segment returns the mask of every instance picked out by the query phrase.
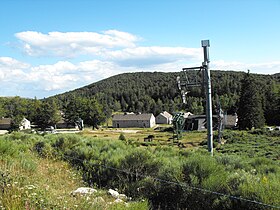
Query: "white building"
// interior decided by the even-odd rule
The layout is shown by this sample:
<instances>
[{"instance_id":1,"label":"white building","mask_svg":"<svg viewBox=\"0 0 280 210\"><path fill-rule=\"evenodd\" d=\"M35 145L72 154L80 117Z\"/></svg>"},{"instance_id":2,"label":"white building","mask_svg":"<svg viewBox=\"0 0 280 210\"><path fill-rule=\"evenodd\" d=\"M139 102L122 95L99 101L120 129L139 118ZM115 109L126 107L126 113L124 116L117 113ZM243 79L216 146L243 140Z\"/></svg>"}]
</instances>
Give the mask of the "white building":
<instances>
[{"instance_id":1,"label":"white building","mask_svg":"<svg viewBox=\"0 0 280 210\"><path fill-rule=\"evenodd\" d=\"M31 129L31 125L30 121L25 118L24 117L20 124L19 129L20 130Z\"/></svg>"},{"instance_id":2,"label":"white building","mask_svg":"<svg viewBox=\"0 0 280 210\"><path fill-rule=\"evenodd\" d=\"M173 116L169 113L165 111L161 113L156 117L156 124L171 124L172 122Z\"/></svg>"}]
</instances>

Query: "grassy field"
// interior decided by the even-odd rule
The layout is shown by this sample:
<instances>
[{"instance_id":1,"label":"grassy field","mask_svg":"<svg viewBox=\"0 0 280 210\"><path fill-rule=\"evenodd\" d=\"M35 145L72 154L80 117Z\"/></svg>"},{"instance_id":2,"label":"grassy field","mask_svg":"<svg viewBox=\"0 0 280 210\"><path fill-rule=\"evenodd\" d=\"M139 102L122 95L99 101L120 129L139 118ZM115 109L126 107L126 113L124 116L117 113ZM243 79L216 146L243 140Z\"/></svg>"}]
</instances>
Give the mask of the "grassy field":
<instances>
[{"instance_id":1,"label":"grassy field","mask_svg":"<svg viewBox=\"0 0 280 210\"><path fill-rule=\"evenodd\" d=\"M174 142L171 138L173 134L165 127L156 129L106 129L94 130L88 129L76 134L48 134L40 135L36 134L14 133L0 136L0 173L1 177L0 186L0 209L147 209L151 206L156 209L166 208L171 209L200 209L206 206L210 209L270 209L265 206L257 205L253 203L229 199L229 197L197 191L187 187L180 187L153 179L153 177L186 185L218 192L261 202L267 204L279 206L280 189L279 185L280 159L280 133L261 130L245 131L224 131L223 140L224 144L218 145L214 137L215 144L214 157L209 157L206 144L206 132L185 132L182 139ZM115 200L105 192L110 188L117 188L122 192L132 197L134 201L128 206L121 204L110 204ZM98 193L88 196L73 196L69 193L81 186L93 186L98 189ZM144 138L150 135L154 136L153 142L144 142ZM119 140L121 135L125 136L123 140ZM142 197L147 201L141 202ZM103 201L99 202L101 196Z\"/></svg>"},{"instance_id":2,"label":"grassy field","mask_svg":"<svg viewBox=\"0 0 280 210\"><path fill-rule=\"evenodd\" d=\"M224 131L224 138L225 144L221 145L217 145L216 149L217 153L229 154L239 156L246 156L250 158L254 158L263 157L276 161L276 163L280 163L280 131L253 130L248 132L246 131Z\"/></svg>"},{"instance_id":3,"label":"grassy field","mask_svg":"<svg viewBox=\"0 0 280 210\"><path fill-rule=\"evenodd\" d=\"M80 187L88 186L83 180L81 172L77 171L66 162L58 159L50 153L44 153L43 157L38 155L35 144L45 138L38 135L30 135L15 133L16 134L1 136L0 140L0 209L9 209L14 210L19 209L24 209L28 210L35 209L96 209L147 209L147 202L136 202L126 205L123 203L114 203L115 199L107 194L107 189L99 189L95 187L98 191L91 195L84 196L78 195L74 196L70 193Z\"/></svg>"},{"instance_id":4,"label":"grassy field","mask_svg":"<svg viewBox=\"0 0 280 210\"><path fill-rule=\"evenodd\" d=\"M206 137L206 132L184 132L182 139L173 141L173 131L166 131L171 126L165 126L163 127L159 127L155 129L151 128L138 128L120 129L112 128L96 130L89 129L85 129L80 135L90 137L97 138L101 138L105 140L118 140L121 133L124 135L126 140L128 140L140 143L144 146L146 145L155 146L163 145L168 146L177 146L181 147L188 148L198 147L202 142L206 140L207 136ZM144 138L148 137L149 135L153 135L154 137L152 142L146 143L144 142Z\"/></svg>"}]
</instances>

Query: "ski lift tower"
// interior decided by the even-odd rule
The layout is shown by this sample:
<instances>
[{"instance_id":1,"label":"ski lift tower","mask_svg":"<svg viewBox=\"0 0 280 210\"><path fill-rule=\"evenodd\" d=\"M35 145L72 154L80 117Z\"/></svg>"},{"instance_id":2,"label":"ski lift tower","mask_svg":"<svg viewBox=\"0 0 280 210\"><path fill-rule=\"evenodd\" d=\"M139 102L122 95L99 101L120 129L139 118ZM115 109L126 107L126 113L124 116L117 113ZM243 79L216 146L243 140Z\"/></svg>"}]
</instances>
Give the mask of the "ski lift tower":
<instances>
[{"instance_id":1,"label":"ski lift tower","mask_svg":"<svg viewBox=\"0 0 280 210\"><path fill-rule=\"evenodd\" d=\"M206 98L206 105L207 127L207 138L208 150L211 154L213 157L213 132L212 111L212 107L211 86L211 82L209 64L210 60L209 59L209 50L210 44L209 40L203 40L202 39L201 44L203 48L204 57L204 61L202 62L202 66L198 67L182 68L183 72L185 73L185 78L182 83L180 80L180 77L177 77L177 81L179 90L180 90L182 95L183 103L185 103L186 95L188 92L188 88L191 87L199 86L199 83L195 82L195 83L189 81L187 75L187 70L199 70L199 72L202 72L203 77L202 86L205 90Z\"/></svg>"},{"instance_id":2,"label":"ski lift tower","mask_svg":"<svg viewBox=\"0 0 280 210\"><path fill-rule=\"evenodd\" d=\"M204 68L204 72L205 80L204 78L205 83L206 93L206 106L207 124L207 138L208 150L211 154L213 157L213 131L212 112L212 106L211 87L211 81L209 65L210 60L209 59L209 50L210 44L209 40L203 40L202 39L201 44L203 48L204 56L204 61L202 64L202 65Z\"/></svg>"}]
</instances>

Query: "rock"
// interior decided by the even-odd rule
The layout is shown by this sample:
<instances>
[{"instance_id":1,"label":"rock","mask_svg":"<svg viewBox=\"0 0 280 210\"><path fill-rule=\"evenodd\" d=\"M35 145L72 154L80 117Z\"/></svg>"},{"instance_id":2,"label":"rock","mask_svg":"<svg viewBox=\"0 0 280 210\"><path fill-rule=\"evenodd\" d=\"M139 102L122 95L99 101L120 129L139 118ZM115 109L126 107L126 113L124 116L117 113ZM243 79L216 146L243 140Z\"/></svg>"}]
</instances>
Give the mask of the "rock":
<instances>
[{"instance_id":1,"label":"rock","mask_svg":"<svg viewBox=\"0 0 280 210\"><path fill-rule=\"evenodd\" d=\"M109 189L108 192L110 195L117 199L119 198L119 193L116 191L112 189Z\"/></svg>"},{"instance_id":2,"label":"rock","mask_svg":"<svg viewBox=\"0 0 280 210\"><path fill-rule=\"evenodd\" d=\"M97 192L97 190L92 188L86 187L81 187L77 189L76 190L71 192L72 195L81 194L83 195L88 194L92 194Z\"/></svg>"},{"instance_id":3,"label":"rock","mask_svg":"<svg viewBox=\"0 0 280 210\"><path fill-rule=\"evenodd\" d=\"M117 198L114 202L115 203L122 203L125 202L121 199Z\"/></svg>"},{"instance_id":4,"label":"rock","mask_svg":"<svg viewBox=\"0 0 280 210\"><path fill-rule=\"evenodd\" d=\"M117 199L126 200L130 199L124 194L119 194L116 190L110 189L109 188L108 193L113 197Z\"/></svg>"},{"instance_id":5,"label":"rock","mask_svg":"<svg viewBox=\"0 0 280 210\"><path fill-rule=\"evenodd\" d=\"M126 195L124 194L119 194L118 198L123 200L127 200L128 199Z\"/></svg>"}]
</instances>

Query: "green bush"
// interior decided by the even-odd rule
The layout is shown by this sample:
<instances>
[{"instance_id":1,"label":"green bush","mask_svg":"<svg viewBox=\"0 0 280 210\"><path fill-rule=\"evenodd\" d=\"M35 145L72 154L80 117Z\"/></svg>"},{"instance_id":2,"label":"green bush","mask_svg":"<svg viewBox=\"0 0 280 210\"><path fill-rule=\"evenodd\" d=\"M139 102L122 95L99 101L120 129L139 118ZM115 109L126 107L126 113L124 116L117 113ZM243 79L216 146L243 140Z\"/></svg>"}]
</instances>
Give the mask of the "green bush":
<instances>
[{"instance_id":1,"label":"green bush","mask_svg":"<svg viewBox=\"0 0 280 210\"><path fill-rule=\"evenodd\" d=\"M1 139L0 142L0 156L2 157L9 156L14 157L18 156L19 152L19 146L14 144L13 142L6 140Z\"/></svg>"},{"instance_id":2,"label":"green bush","mask_svg":"<svg viewBox=\"0 0 280 210\"><path fill-rule=\"evenodd\" d=\"M125 141L126 139L125 135L122 133L119 135L119 140Z\"/></svg>"},{"instance_id":3,"label":"green bush","mask_svg":"<svg viewBox=\"0 0 280 210\"><path fill-rule=\"evenodd\" d=\"M271 152L273 157L277 156L279 141L276 137L254 134L243 131L225 131L227 143L217 150L214 157L210 157L207 151L199 149L193 151L163 146L149 146L145 147L116 140L106 141L96 138L86 138L80 135L49 135L43 136L14 133L0 138L0 153L2 158L4 154L7 159L19 158L23 167L30 172L36 170L36 163L28 154L27 146L32 144L31 149L43 157L52 157L49 153L67 161L80 170L86 183L91 186L96 186L107 188L116 188L134 199L148 199L152 209L261 209L262 206L243 201L233 200L227 197L211 193L209 191L217 192L258 201L273 205L279 205L280 189L280 167L277 161L257 156ZM25 151L25 156L21 155L21 151ZM247 157L251 154L253 158Z\"/></svg>"}]
</instances>

